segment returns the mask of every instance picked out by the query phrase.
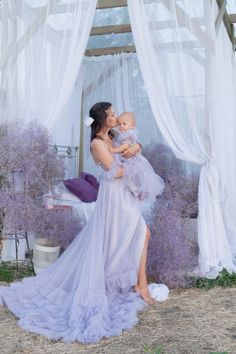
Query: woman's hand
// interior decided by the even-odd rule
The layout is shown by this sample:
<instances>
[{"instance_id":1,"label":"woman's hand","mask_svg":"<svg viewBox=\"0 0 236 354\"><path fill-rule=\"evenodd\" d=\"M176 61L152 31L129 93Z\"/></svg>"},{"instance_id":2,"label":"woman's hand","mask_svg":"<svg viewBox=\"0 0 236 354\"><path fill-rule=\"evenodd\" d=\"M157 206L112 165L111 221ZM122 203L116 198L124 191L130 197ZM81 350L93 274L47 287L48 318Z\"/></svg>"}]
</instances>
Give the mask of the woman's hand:
<instances>
[{"instance_id":1,"label":"woman's hand","mask_svg":"<svg viewBox=\"0 0 236 354\"><path fill-rule=\"evenodd\" d=\"M139 151L140 153L141 147L141 145L137 143L138 144L135 144L126 149L122 154L123 157L125 158L129 158L136 155Z\"/></svg>"},{"instance_id":2,"label":"woman's hand","mask_svg":"<svg viewBox=\"0 0 236 354\"><path fill-rule=\"evenodd\" d=\"M114 147L110 145L109 146L108 148L111 153L112 153L116 152L114 151Z\"/></svg>"}]
</instances>

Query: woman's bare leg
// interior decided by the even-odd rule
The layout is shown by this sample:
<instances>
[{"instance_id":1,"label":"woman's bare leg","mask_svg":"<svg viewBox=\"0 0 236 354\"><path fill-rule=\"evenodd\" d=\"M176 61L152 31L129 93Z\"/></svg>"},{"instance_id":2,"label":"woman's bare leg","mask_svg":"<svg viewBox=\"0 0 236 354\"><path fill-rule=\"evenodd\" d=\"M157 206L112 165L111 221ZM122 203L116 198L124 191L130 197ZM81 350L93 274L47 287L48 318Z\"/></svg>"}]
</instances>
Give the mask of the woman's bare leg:
<instances>
[{"instance_id":1,"label":"woman's bare leg","mask_svg":"<svg viewBox=\"0 0 236 354\"><path fill-rule=\"evenodd\" d=\"M137 291L140 295L147 303L151 304L155 303L155 301L151 296L148 289L147 279L146 270L147 257L148 243L150 239L150 232L148 226L147 229L145 241L141 258L139 271L138 276L138 283L135 287L135 291Z\"/></svg>"}]
</instances>

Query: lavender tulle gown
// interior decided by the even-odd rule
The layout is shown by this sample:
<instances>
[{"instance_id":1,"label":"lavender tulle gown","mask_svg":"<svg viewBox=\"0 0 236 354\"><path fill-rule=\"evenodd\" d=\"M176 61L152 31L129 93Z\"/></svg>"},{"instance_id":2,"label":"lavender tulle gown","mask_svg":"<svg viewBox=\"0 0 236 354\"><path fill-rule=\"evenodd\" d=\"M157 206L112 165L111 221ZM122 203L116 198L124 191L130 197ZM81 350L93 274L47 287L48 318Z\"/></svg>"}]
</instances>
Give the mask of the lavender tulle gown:
<instances>
[{"instance_id":1,"label":"lavender tulle gown","mask_svg":"<svg viewBox=\"0 0 236 354\"><path fill-rule=\"evenodd\" d=\"M125 167L125 171L124 182L133 195L141 201L154 201L157 195L159 195L163 192L164 186L164 182L160 176L156 174L148 160L140 153L138 153L134 156L128 159L122 158L122 155L119 153L114 154L115 162L117 164L121 163ZM124 132L117 132L114 139L114 147L118 147L123 144L136 144L138 140L138 132L137 128L133 128Z\"/></svg>"},{"instance_id":2,"label":"lavender tulle gown","mask_svg":"<svg viewBox=\"0 0 236 354\"><path fill-rule=\"evenodd\" d=\"M26 278L22 281L0 289L0 304L8 307L19 319L19 326L28 331L41 334L55 340L62 339L67 342L76 341L91 343L103 338L118 335L124 330L132 328L138 321L137 312L145 306L144 302L131 288L137 281L137 276L146 233L146 224L139 211L138 202L125 186L123 179L112 179L112 170L108 179L105 173L101 182L95 210L86 225L67 249L52 266L34 277Z\"/></svg>"}]
</instances>

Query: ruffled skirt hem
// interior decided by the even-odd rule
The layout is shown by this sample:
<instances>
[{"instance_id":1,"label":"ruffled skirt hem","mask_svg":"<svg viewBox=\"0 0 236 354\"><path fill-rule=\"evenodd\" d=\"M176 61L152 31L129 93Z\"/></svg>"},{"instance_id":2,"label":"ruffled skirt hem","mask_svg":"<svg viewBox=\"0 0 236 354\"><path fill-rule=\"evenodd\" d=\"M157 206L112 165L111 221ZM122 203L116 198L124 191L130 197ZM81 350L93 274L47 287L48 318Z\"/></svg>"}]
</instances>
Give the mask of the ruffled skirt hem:
<instances>
[{"instance_id":1,"label":"ruffled skirt hem","mask_svg":"<svg viewBox=\"0 0 236 354\"><path fill-rule=\"evenodd\" d=\"M101 295L83 294L76 293L73 298L66 298L66 294L58 288L53 290L49 295L39 289L33 289L21 283L16 283L9 287L3 287L0 294L1 304L5 306L14 314L19 318L19 326L23 329L35 333L43 335L51 339L56 340L62 339L66 342L78 341L84 343L93 343L105 337L117 336L121 334L123 330L131 329L138 321L137 312L143 309L146 304L135 292L131 292Z\"/></svg>"}]
</instances>

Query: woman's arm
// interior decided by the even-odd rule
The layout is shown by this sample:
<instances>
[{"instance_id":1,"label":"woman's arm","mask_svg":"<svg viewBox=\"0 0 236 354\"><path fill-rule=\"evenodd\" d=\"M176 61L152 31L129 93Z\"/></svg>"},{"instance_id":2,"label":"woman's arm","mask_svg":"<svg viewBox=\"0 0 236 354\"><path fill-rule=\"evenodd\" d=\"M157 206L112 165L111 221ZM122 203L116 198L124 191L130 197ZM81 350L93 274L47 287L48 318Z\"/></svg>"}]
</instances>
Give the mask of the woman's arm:
<instances>
[{"instance_id":1,"label":"woman's arm","mask_svg":"<svg viewBox=\"0 0 236 354\"><path fill-rule=\"evenodd\" d=\"M90 146L93 157L95 161L96 162L101 164L105 171L112 171L111 175L113 175L113 178L118 178L123 177L124 173L124 168L121 166L114 166L113 162L114 160L112 155L108 148L107 144L106 144L101 140L97 139L93 139ZM113 169L113 171L110 170Z\"/></svg>"},{"instance_id":2,"label":"woman's arm","mask_svg":"<svg viewBox=\"0 0 236 354\"><path fill-rule=\"evenodd\" d=\"M130 144L126 143L127 144L122 144L118 147L109 146L109 151L112 153L122 153L129 148Z\"/></svg>"}]
</instances>

